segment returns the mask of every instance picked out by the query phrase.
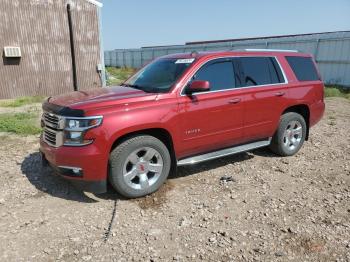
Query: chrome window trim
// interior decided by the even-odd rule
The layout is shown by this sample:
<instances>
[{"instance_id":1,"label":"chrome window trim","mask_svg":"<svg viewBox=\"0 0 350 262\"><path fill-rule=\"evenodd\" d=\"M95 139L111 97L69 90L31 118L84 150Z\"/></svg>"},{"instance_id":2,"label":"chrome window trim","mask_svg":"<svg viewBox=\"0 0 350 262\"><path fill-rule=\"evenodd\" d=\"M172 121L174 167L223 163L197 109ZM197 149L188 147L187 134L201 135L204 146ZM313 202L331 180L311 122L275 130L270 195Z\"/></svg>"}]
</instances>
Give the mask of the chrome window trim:
<instances>
[{"instance_id":1,"label":"chrome window trim","mask_svg":"<svg viewBox=\"0 0 350 262\"><path fill-rule=\"evenodd\" d=\"M197 92L193 93L193 95L197 95L204 94L221 92L251 88L262 87L271 86L284 85L289 83L289 82L286 75L284 70L280 63L277 56L267 56L265 55L261 56L251 55L247 56L243 56L239 55L241 56L225 56L213 58L204 62L200 64L198 69L192 74L183 86L180 92L180 96L182 97L184 96L188 96L184 91L188 84L196 73L204 66L208 63L218 59L229 58L234 58L255 57L261 57L274 58L276 61L282 73L284 80L284 82L272 84L259 85L240 87L236 87L228 89L219 90L202 92Z\"/></svg>"}]
</instances>

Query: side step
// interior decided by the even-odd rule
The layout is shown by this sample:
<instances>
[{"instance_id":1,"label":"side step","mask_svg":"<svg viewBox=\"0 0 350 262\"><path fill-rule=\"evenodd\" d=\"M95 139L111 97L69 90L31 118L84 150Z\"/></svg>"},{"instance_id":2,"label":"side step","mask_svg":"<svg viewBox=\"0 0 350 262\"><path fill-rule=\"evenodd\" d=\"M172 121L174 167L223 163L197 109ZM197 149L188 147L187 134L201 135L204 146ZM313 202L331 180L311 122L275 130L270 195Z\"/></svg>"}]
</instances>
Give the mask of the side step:
<instances>
[{"instance_id":1,"label":"side step","mask_svg":"<svg viewBox=\"0 0 350 262\"><path fill-rule=\"evenodd\" d=\"M180 160L177 163L178 166L190 165L195 164L209 160L215 159L217 158L226 156L243 152L258 148L263 147L270 145L271 141L271 138L266 139L268 140L259 141L251 143L233 147L224 149L217 151L204 154L191 157Z\"/></svg>"}]
</instances>

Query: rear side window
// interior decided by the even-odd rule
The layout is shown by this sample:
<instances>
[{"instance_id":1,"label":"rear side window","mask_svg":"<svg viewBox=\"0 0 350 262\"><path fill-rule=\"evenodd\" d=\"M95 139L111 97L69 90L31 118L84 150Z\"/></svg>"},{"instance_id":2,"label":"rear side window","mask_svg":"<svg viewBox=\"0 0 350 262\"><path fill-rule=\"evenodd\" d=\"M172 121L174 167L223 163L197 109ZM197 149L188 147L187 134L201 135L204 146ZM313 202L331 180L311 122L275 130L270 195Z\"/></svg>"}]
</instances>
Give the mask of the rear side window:
<instances>
[{"instance_id":1,"label":"rear side window","mask_svg":"<svg viewBox=\"0 0 350 262\"><path fill-rule=\"evenodd\" d=\"M271 84L284 83L285 81L282 74L281 70L275 58L269 57L240 57L240 63L242 68L243 74L243 86L267 85Z\"/></svg>"},{"instance_id":2,"label":"rear side window","mask_svg":"<svg viewBox=\"0 0 350 262\"><path fill-rule=\"evenodd\" d=\"M311 58L309 57L305 57L287 56L286 58L294 73L299 81L311 81L320 80L317 71L313 62Z\"/></svg>"},{"instance_id":3,"label":"rear side window","mask_svg":"<svg viewBox=\"0 0 350 262\"><path fill-rule=\"evenodd\" d=\"M235 88L235 81L233 64L230 60L228 61L217 61L204 66L198 71L194 77L194 80L198 80L209 81L210 85L210 91L214 91Z\"/></svg>"}]
</instances>

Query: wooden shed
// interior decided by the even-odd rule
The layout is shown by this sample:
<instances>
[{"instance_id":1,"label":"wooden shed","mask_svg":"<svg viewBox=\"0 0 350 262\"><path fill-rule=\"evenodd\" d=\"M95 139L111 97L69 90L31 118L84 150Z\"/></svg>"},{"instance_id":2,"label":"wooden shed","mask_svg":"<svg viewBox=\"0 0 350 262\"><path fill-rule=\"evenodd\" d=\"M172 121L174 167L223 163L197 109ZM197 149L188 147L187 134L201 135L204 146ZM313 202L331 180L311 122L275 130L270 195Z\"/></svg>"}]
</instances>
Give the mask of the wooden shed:
<instances>
[{"instance_id":1,"label":"wooden shed","mask_svg":"<svg viewBox=\"0 0 350 262\"><path fill-rule=\"evenodd\" d=\"M100 13L101 3L94 0L0 0L0 48L2 55L0 65L0 99L35 95L50 96L75 90L83 90L104 86L104 65L100 29Z\"/></svg>"}]
</instances>

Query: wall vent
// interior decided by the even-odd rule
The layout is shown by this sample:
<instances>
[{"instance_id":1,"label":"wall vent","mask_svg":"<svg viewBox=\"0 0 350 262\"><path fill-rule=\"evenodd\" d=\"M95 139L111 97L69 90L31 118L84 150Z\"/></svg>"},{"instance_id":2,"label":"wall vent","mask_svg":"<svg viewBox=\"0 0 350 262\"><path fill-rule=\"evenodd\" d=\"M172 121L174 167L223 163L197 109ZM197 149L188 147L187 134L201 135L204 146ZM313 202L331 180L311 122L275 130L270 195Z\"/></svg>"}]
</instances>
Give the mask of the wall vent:
<instances>
[{"instance_id":1,"label":"wall vent","mask_svg":"<svg viewBox=\"0 0 350 262\"><path fill-rule=\"evenodd\" d=\"M19 47L8 46L4 47L4 56L8 58L17 58L21 57L21 51L20 47Z\"/></svg>"}]
</instances>

